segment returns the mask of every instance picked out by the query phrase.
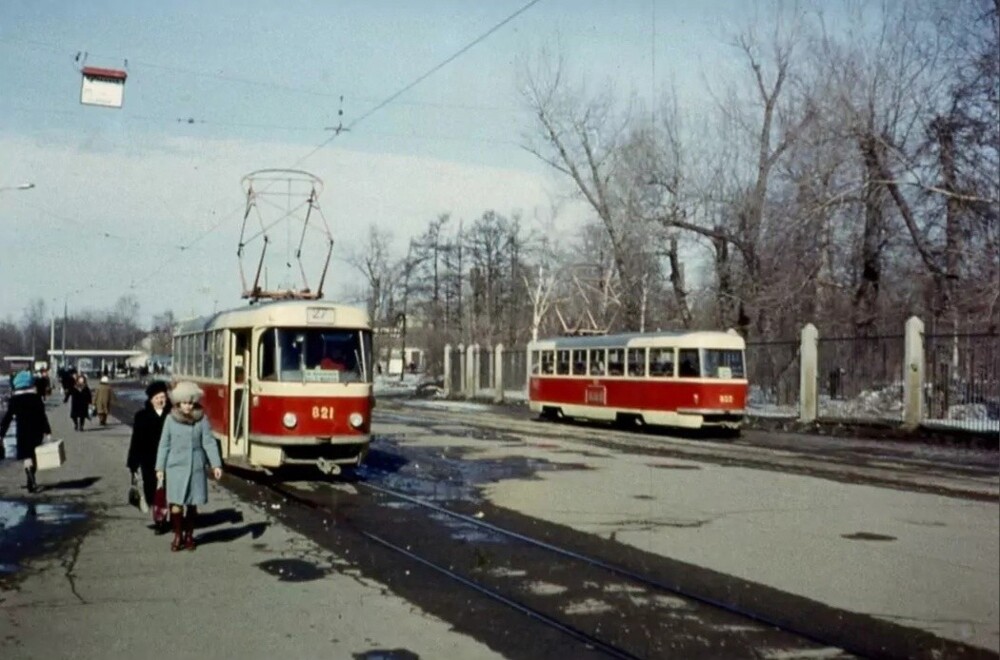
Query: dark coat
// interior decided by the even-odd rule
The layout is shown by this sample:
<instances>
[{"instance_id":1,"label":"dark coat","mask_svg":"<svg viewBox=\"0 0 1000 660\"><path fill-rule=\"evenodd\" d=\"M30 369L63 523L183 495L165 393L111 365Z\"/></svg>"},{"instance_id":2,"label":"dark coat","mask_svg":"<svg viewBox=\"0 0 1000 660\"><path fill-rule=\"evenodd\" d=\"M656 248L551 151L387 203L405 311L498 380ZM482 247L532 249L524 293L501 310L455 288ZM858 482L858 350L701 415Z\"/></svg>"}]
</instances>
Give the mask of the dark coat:
<instances>
[{"instance_id":1,"label":"dark coat","mask_svg":"<svg viewBox=\"0 0 1000 660\"><path fill-rule=\"evenodd\" d=\"M34 450L41 444L45 435L51 434L51 429L45 411L44 403L39 395L34 390L15 392L8 404L6 412L0 422L0 438L5 436L13 418L17 419L17 433L16 437L18 458L25 459L34 456Z\"/></svg>"},{"instance_id":2,"label":"dark coat","mask_svg":"<svg viewBox=\"0 0 1000 660\"><path fill-rule=\"evenodd\" d=\"M163 426L170 413L171 403L167 402L162 415L157 415L151 403L147 401L144 408L135 413L132 430L126 465L131 472L140 471L143 479L143 488L148 502L152 502L156 487L155 472L156 458Z\"/></svg>"},{"instance_id":3,"label":"dark coat","mask_svg":"<svg viewBox=\"0 0 1000 660\"><path fill-rule=\"evenodd\" d=\"M171 504L184 505L198 505L207 503L207 487L206 464L210 463L213 468L222 466L219 449L208 422L200 408L195 408L190 416L185 416L176 406L165 421L156 458L156 470L165 472L167 502Z\"/></svg>"},{"instance_id":4,"label":"dark coat","mask_svg":"<svg viewBox=\"0 0 1000 660\"><path fill-rule=\"evenodd\" d=\"M92 394L90 388L86 386L81 389L74 386L70 393L71 405L70 418L89 418L89 406L92 402Z\"/></svg>"}]
</instances>

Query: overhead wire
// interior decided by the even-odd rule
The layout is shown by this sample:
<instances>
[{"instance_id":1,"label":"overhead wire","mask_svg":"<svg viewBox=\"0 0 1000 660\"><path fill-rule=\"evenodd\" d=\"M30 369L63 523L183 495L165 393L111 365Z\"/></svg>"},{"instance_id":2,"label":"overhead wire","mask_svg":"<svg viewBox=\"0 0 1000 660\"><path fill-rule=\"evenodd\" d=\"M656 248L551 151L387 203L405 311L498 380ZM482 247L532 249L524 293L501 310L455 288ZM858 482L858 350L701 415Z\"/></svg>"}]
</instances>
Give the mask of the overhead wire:
<instances>
[{"instance_id":1,"label":"overhead wire","mask_svg":"<svg viewBox=\"0 0 1000 660\"><path fill-rule=\"evenodd\" d=\"M333 134L286 168L293 169L317 153L330 144L343 133L351 130L368 118L395 101L401 96L415 87L435 73L460 57L542 0L531 0L451 55L356 118L344 129L336 130ZM231 215L226 213L225 217L182 247L182 251L189 249L220 227ZM173 255L139 281L134 285L142 284L154 278L177 257Z\"/></svg>"}]
</instances>

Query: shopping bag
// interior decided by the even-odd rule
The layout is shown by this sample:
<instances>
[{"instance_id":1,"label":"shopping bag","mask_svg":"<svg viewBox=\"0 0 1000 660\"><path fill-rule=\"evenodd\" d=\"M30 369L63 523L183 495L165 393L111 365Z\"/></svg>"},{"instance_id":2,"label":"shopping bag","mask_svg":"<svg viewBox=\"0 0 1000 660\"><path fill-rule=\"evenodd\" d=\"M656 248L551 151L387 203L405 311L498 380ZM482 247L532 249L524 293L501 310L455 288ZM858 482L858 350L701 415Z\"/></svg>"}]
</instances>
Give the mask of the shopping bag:
<instances>
[{"instance_id":1,"label":"shopping bag","mask_svg":"<svg viewBox=\"0 0 1000 660\"><path fill-rule=\"evenodd\" d=\"M169 515L165 490L165 485L163 480L158 480L152 507L154 523L158 524L167 522Z\"/></svg>"},{"instance_id":2,"label":"shopping bag","mask_svg":"<svg viewBox=\"0 0 1000 660\"><path fill-rule=\"evenodd\" d=\"M136 473L132 473L131 480L131 484L128 491L128 503L133 506L137 507L142 512L148 512L149 508L145 497L142 479Z\"/></svg>"}]
</instances>

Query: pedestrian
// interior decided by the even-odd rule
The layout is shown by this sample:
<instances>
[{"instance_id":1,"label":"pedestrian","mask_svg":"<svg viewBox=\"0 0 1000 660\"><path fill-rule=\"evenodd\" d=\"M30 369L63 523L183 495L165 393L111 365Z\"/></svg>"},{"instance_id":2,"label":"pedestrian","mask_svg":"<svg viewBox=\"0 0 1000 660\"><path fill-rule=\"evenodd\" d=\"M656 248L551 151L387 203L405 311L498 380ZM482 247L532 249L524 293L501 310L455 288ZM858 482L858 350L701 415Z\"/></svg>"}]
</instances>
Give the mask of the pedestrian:
<instances>
[{"instance_id":1,"label":"pedestrian","mask_svg":"<svg viewBox=\"0 0 1000 660\"><path fill-rule=\"evenodd\" d=\"M168 388L164 381L154 381L146 389L147 400L143 408L135 414L132 429L132 434L127 459L127 466L131 473L140 473L143 485L143 490L147 503L153 504L157 483L155 470L157 453L164 424L170 412L171 406L167 396ZM167 522L154 520L154 530L158 535L167 532Z\"/></svg>"},{"instance_id":2,"label":"pedestrian","mask_svg":"<svg viewBox=\"0 0 1000 660\"><path fill-rule=\"evenodd\" d=\"M16 374L13 380L13 392L0 425L0 459L4 458L5 453L3 439L13 419L17 419L16 444L18 458L25 460L26 487L29 492L34 493L36 489L37 456L35 451L52 432L45 411L44 403L35 389L33 375L25 370Z\"/></svg>"},{"instance_id":3,"label":"pedestrian","mask_svg":"<svg viewBox=\"0 0 1000 660\"><path fill-rule=\"evenodd\" d=\"M46 369L42 369L34 379L36 391L43 401L45 402L50 392L51 382Z\"/></svg>"},{"instance_id":4,"label":"pedestrian","mask_svg":"<svg viewBox=\"0 0 1000 660\"><path fill-rule=\"evenodd\" d=\"M74 387L70 391L70 416L74 423L74 427L76 431L84 431L85 422L90 418L89 408L92 402L92 393L87 383L87 379L85 375L81 373L76 379Z\"/></svg>"},{"instance_id":5,"label":"pedestrian","mask_svg":"<svg viewBox=\"0 0 1000 660\"><path fill-rule=\"evenodd\" d=\"M167 501L170 508L170 518L174 535L170 550L195 549L193 534L197 506L207 503L207 491L206 462L211 465L214 478L218 480L223 473L219 449L200 403L203 393L194 382L183 381L176 384L169 395L174 406L164 424L156 459L156 471L157 481L165 479Z\"/></svg>"},{"instance_id":6,"label":"pedestrian","mask_svg":"<svg viewBox=\"0 0 1000 660\"><path fill-rule=\"evenodd\" d=\"M101 426L105 426L111 407L115 400L115 395L109 383L109 378L106 376L102 376L94 397L94 404L99 422Z\"/></svg>"},{"instance_id":7,"label":"pedestrian","mask_svg":"<svg viewBox=\"0 0 1000 660\"><path fill-rule=\"evenodd\" d=\"M63 402L64 403L68 402L74 388L76 380L73 369L69 368L65 368L61 378L61 382L64 397Z\"/></svg>"}]
</instances>

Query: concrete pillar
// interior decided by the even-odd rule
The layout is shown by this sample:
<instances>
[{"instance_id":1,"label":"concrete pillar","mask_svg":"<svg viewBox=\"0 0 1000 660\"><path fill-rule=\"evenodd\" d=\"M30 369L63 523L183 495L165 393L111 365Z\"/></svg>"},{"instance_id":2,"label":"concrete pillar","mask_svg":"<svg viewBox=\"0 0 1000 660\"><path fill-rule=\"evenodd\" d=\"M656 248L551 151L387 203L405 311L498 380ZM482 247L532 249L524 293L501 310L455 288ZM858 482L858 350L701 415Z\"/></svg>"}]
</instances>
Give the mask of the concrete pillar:
<instances>
[{"instance_id":1,"label":"concrete pillar","mask_svg":"<svg viewBox=\"0 0 1000 660\"><path fill-rule=\"evenodd\" d=\"M468 348L469 354L468 366L469 370L469 374L467 382L466 397L471 399L477 396L479 388L480 360L480 348L478 343L474 343Z\"/></svg>"},{"instance_id":2,"label":"concrete pillar","mask_svg":"<svg viewBox=\"0 0 1000 660\"><path fill-rule=\"evenodd\" d=\"M453 385L451 381L451 363L452 357L451 353L452 349L450 344L446 344L444 347L443 364L443 383L444 393L446 397L450 397L452 393L452 389Z\"/></svg>"},{"instance_id":3,"label":"concrete pillar","mask_svg":"<svg viewBox=\"0 0 1000 660\"><path fill-rule=\"evenodd\" d=\"M494 362L493 377L494 399L494 403L502 403L504 399L503 374L503 352L504 348L502 343L498 343L494 350Z\"/></svg>"},{"instance_id":4,"label":"concrete pillar","mask_svg":"<svg viewBox=\"0 0 1000 660\"><path fill-rule=\"evenodd\" d=\"M459 389L457 393L460 396L465 396L467 385L467 356L465 344L461 343L458 345L459 357L459 368L460 378Z\"/></svg>"},{"instance_id":5,"label":"concrete pillar","mask_svg":"<svg viewBox=\"0 0 1000 660\"><path fill-rule=\"evenodd\" d=\"M904 365L905 372L903 376L903 422L905 428L916 428L923 419L923 395L925 372L924 333L924 323L916 316L909 318L905 324Z\"/></svg>"},{"instance_id":6,"label":"concrete pillar","mask_svg":"<svg viewBox=\"0 0 1000 660\"><path fill-rule=\"evenodd\" d=\"M803 327L801 332L800 355L800 393L799 398L800 414L799 421L805 423L816 421L818 410L817 373L818 369L818 329L811 323Z\"/></svg>"}]
</instances>

